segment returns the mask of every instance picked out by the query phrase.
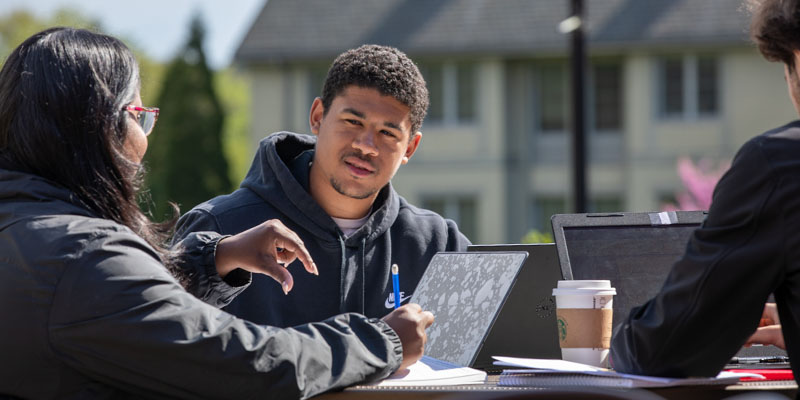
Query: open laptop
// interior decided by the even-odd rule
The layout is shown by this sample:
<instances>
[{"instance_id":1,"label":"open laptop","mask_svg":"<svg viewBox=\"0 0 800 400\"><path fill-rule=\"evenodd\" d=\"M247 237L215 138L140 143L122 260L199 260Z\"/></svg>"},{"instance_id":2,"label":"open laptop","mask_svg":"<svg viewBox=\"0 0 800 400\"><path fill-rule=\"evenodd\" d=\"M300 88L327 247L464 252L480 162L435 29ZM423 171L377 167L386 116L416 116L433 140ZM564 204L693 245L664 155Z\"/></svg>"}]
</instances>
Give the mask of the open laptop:
<instances>
[{"instance_id":1,"label":"open laptop","mask_svg":"<svg viewBox=\"0 0 800 400\"><path fill-rule=\"evenodd\" d=\"M523 251L528 253L528 257L525 261L519 274L487 335L482 347L472 367L488 370L501 369L492 365L492 356L500 355L533 358L560 358L561 354L557 335L555 306L552 290L562 278L555 244L540 244L470 245L466 251L491 252Z\"/></svg>"},{"instance_id":2,"label":"open laptop","mask_svg":"<svg viewBox=\"0 0 800 400\"><path fill-rule=\"evenodd\" d=\"M419 304L423 310L431 311L435 317L435 322L427 331L426 355L461 366L473 366L483 344L520 271L527 256L526 252L441 252L434 255L413 294L410 302Z\"/></svg>"},{"instance_id":3,"label":"open laptop","mask_svg":"<svg viewBox=\"0 0 800 400\"><path fill-rule=\"evenodd\" d=\"M562 273L565 279L608 279L617 291L613 307L614 332L633 308L643 304L659 292L672 266L684 253L689 240L694 230L702 225L707 213L703 211L679 211L673 212L589 214L559 214L552 216L551 220ZM768 358L785 356L785 352L773 346L743 348L736 357L761 357Z\"/></svg>"}]
</instances>

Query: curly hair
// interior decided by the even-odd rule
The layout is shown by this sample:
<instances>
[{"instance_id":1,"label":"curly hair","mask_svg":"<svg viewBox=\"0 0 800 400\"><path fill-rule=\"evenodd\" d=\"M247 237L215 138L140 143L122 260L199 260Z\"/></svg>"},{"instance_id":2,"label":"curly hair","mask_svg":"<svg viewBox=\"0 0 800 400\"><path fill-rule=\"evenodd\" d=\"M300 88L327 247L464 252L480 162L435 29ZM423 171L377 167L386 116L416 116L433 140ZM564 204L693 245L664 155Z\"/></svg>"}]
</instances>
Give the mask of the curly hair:
<instances>
[{"instance_id":1,"label":"curly hair","mask_svg":"<svg viewBox=\"0 0 800 400\"><path fill-rule=\"evenodd\" d=\"M757 45L759 50L768 61L779 61L794 69L794 50L800 50L800 10L798 0L748 0L746 6L753 14L750 29L751 38Z\"/></svg>"},{"instance_id":2,"label":"curly hair","mask_svg":"<svg viewBox=\"0 0 800 400\"><path fill-rule=\"evenodd\" d=\"M363 45L357 48L349 50L339 55L333 62L327 74L324 84L321 101L326 114L334 98L342 93L349 86L354 85L362 87L375 89L383 95L390 96L410 108L410 119L412 136L421 126L427 111L429 99L425 81L416 65L401 51L393 47L377 45Z\"/></svg>"}]
</instances>

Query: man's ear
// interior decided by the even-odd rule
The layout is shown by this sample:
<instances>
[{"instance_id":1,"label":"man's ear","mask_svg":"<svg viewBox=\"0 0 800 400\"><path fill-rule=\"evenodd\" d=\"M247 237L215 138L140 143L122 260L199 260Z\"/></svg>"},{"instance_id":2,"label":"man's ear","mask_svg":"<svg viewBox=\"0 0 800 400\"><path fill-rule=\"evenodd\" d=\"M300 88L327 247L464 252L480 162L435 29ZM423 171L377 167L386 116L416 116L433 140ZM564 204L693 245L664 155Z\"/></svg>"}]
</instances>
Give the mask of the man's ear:
<instances>
[{"instance_id":1,"label":"man's ear","mask_svg":"<svg viewBox=\"0 0 800 400\"><path fill-rule=\"evenodd\" d=\"M794 63L793 67L788 68L789 72L793 73L795 77L799 76L798 71L799 73L798 68L800 68L800 50L796 49L795 49L791 52L793 52L793 59Z\"/></svg>"},{"instance_id":2,"label":"man's ear","mask_svg":"<svg viewBox=\"0 0 800 400\"><path fill-rule=\"evenodd\" d=\"M316 97L313 102L311 108L309 116L309 122L311 131L314 135L318 135L322 120L324 116L324 107L322 101L320 97Z\"/></svg>"},{"instance_id":3,"label":"man's ear","mask_svg":"<svg viewBox=\"0 0 800 400\"><path fill-rule=\"evenodd\" d=\"M411 138L410 136L408 143L406 151L401 161L401 164L406 164L413 155L418 147L421 140L422 134L420 131L417 131Z\"/></svg>"}]
</instances>

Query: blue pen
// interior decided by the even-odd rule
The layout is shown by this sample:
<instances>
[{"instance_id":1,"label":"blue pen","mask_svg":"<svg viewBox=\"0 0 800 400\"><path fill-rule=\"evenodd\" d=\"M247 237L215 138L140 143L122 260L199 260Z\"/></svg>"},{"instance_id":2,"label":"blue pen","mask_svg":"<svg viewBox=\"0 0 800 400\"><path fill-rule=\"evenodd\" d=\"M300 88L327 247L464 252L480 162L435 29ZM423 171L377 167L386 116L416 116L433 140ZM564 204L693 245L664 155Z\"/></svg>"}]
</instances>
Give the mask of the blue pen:
<instances>
[{"instance_id":1,"label":"blue pen","mask_svg":"<svg viewBox=\"0 0 800 400\"><path fill-rule=\"evenodd\" d=\"M399 269L397 264L393 264L391 268L392 278L393 291L394 301L394 308L397 309L400 305L400 300L399 275Z\"/></svg>"}]
</instances>

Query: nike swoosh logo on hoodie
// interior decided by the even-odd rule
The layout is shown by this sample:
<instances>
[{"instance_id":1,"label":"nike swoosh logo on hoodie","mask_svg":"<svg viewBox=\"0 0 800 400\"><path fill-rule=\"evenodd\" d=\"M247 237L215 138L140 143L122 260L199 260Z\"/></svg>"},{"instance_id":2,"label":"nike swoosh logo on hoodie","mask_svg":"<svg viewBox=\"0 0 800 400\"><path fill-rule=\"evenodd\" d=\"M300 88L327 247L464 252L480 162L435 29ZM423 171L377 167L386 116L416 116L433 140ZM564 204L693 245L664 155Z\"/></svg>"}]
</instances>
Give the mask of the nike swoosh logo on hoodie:
<instances>
[{"instance_id":1,"label":"nike swoosh logo on hoodie","mask_svg":"<svg viewBox=\"0 0 800 400\"><path fill-rule=\"evenodd\" d=\"M385 308L390 309L394 308L394 293L389 293L389 295L386 300L384 306L385 304ZM407 296L405 296L404 292L400 292L400 304L401 304L411 297L411 295Z\"/></svg>"}]
</instances>

